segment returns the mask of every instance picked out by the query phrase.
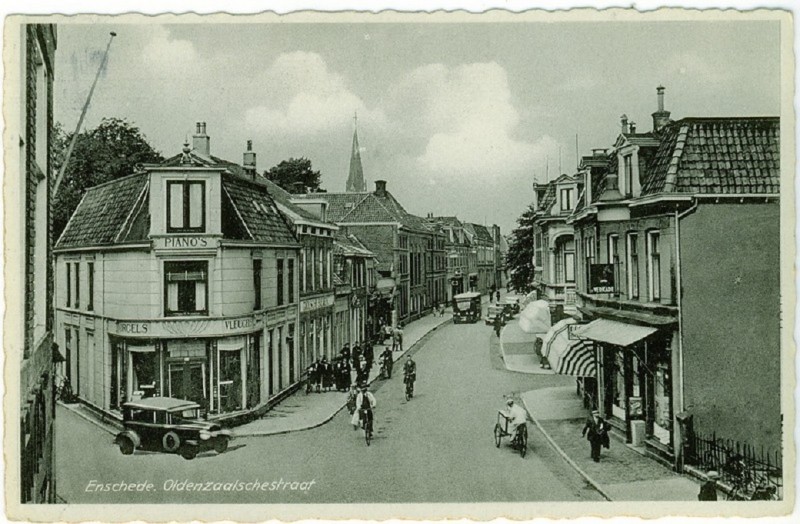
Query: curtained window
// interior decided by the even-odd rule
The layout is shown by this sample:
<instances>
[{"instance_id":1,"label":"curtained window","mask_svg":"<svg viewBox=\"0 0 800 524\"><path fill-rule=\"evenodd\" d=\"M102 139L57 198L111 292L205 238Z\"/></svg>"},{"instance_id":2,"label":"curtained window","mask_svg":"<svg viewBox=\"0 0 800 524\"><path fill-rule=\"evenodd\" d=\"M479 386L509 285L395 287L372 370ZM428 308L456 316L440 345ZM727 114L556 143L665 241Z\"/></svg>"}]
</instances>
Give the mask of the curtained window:
<instances>
[{"instance_id":1,"label":"curtained window","mask_svg":"<svg viewBox=\"0 0 800 524\"><path fill-rule=\"evenodd\" d=\"M205 232L205 183L201 181L167 181L167 213L168 221L167 232Z\"/></svg>"},{"instance_id":2,"label":"curtained window","mask_svg":"<svg viewBox=\"0 0 800 524\"><path fill-rule=\"evenodd\" d=\"M165 262L165 315L169 316L190 315L208 315L207 300L208 262L202 261L200 262Z\"/></svg>"}]
</instances>

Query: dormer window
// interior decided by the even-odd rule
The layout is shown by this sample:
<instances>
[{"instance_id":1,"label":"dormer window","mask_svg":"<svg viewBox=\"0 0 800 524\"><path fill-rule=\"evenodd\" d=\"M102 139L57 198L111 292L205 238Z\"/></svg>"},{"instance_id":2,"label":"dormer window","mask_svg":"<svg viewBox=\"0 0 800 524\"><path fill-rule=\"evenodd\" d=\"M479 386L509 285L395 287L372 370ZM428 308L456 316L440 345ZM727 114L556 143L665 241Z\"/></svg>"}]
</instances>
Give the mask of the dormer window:
<instances>
[{"instance_id":1,"label":"dormer window","mask_svg":"<svg viewBox=\"0 0 800 524\"><path fill-rule=\"evenodd\" d=\"M571 211L573 208L573 188L562 188L560 191L560 207L561 211Z\"/></svg>"},{"instance_id":2,"label":"dormer window","mask_svg":"<svg viewBox=\"0 0 800 524\"><path fill-rule=\"evenodd\" d=\"M205 181L167 181L167 233L205 232Z\"/></svg>"},{"instance_id":3,"label":"dormer window","mask_svg":"<svg viewBox=\"0 0 800 524\"><path fill-rule=\"evenodd\" d=\"M633 169L632 154L628 154L623 157L623 180L624 188L623 194L626 196L632 196L633 192Z\"/></svg>"}]
</instances>

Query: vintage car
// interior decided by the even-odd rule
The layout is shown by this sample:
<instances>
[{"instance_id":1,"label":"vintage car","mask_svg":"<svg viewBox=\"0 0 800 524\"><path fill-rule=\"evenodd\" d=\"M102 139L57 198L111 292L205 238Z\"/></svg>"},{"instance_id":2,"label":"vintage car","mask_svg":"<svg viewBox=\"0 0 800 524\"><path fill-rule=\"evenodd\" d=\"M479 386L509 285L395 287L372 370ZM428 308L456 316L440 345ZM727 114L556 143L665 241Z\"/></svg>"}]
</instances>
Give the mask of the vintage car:
<instances>
[{"instance_id":1,"label":"vintage car","mask_svg":"<svg viewBox=\"0 0 800 524\"><path fill-rule=\"evenodd\" d=\"M485 318L485 323L488 325L493 325L497 317L500 317L500 322L505 323L509 317L506 314L506 308L500 304L495 305L489 305L487 309L487 314Z\"/></svg>"},{"instance_id":2,"label":"vintage car","mask_svg":"<svg viewBox=\"0 0 800 524\"><path fill-rule=\"evenodd\" d=\"M227 450L229 440L232 436L231 432L214 423L199 418L200 405L192 401L165 397L150 397L122 404L124 430L115 437L115 442L123 455L130 455L137 449L180 454L184 458L188 460L193 459L198 453L210 450L221 453Z\"/></svg>"},{"instance_id":3,"label":"vintage car","mask_svg":"<svg viewBox=\"0 0 800 524\"><path fill-rule=\"evenodd\" d=\"M452 300L453 316L453 320L454 324L463 323L475 323L480 319L481 313L481 294L477 292L465 292L454 296Z\"/></svg>"},{"instance_id":4,"label":"vintage car","mask_svg":"<svg viewBox=\"0 0 800 524\"><path fill-rule=\"evenodd\" d=\"M507 306L507 311L511 311L512 315L520 312L521 307L520 305L521 301L521 297L513 295L509 296L505 296L503 300L503 304Z\"/></svg>"}]
</instances>

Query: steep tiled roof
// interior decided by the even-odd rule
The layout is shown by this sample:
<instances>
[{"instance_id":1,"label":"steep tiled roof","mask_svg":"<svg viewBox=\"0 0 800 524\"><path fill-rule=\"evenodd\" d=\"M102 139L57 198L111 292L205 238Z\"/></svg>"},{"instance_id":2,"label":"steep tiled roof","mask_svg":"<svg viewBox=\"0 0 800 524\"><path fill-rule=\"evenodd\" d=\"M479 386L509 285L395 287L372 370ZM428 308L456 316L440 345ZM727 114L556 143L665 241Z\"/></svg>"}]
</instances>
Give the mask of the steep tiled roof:
<instances>
[{"instance_id":1,"label":"steep tiled roof","mask_svg":"<svg viewBox=\"0 0 800 524\"><path fill-rule=\"evenodd\" d=\"M130 226L139 207L137 203L146 193L149 178L146 172L129 176L88 189L82 200L70 219L56 246L57 248L68 247L109 245L120 242L146 239L146 229L143 237L137 238L138 228L134 230Z\"/></svg>"},{"instance_id":2,"label":"steep tiled roof","mask_svg":"<svg viewBox=\"0 0 800 524\"><path fill-rule=\"evenodd\" d=\"M780 153L779 118L688 118L672 123L662 137L660 146L647 171L642 186L642 195L666 192L718 194L778 193L780 188Z\"/></svg>"},{"instance_id":3,"label":"steep tiled roof","mask_svg":"<svg viewBox=\"0 0 800 524\"><path fill-rule=\"evenodd\" d=\"M491 234L488 229L484 226L479 224L472 224L475 231L478 239L485 242L493 243L493 238Z\"/></svg>"},{"instance_id":4,"label":"steep tiled roof","mask_svg":"<svg viewBox=\"0 0 800 524\"><path fill-rule=\"evenodd\" d=\"M261 176L257 177L258 182L266 187L270 195L273 199L284 211L307 221L318 223L324 222L308 211L294 204L291 200L293 196L278 185L267 179Z\"/></svg>"},{"instance_id":5,"label":"steep tiled roof","mask_svg":"<svg viewBox=\"0 0 800 524\"><path fill-rule=\"evenodd\" d=\"M543 196L538 204L538 209L543 212L547 213L550 209L555 203L556 199L556 189L554 181L548 182L547 188Z\"/></svg>"},{"instance_id":6,"label":"steep tiled roof","mask_svg":"<svg viewBox=\"0 0 800 524\"><path fill-rule=\"evenodd\" d=\"M229 196L237 214L242 220L250 237L254 240L262 242L295 244L296 240L289 226L275 204L265 186L247 181L236 175L228 173L223 173L222 183L224 192ZM223 221L227 218L223 216Z\"/></svg>"},{"instance_id":7,"label":"steep tiled roof","mask_svg":"<svg viewBox=\"0 0 800 524\"><path fill-rule=\"evenodd\" d=\"M335 238L333 252L335 255L340 254L346 256L375 257L375 255L368 249L353 235L347 235L339 233Z\"/></svg>"}]
</instances>

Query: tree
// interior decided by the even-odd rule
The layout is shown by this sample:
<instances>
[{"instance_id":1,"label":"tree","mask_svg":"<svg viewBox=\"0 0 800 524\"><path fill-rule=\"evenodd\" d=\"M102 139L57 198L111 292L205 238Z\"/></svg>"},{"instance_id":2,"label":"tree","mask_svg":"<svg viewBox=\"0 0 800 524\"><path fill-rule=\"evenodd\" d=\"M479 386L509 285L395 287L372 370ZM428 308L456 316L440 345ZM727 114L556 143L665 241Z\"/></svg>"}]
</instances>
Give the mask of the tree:
<instances>
[{"instance_id":1,"label":"tree","mask_svg":"<svg viewBox=\"0 0 800 524\"><path fill-rule=\"evenodd\" d=\"M305 158L291 158L281 162L264 173L265 177L274 182L279 186L291 193L308 192L325 192L320 187L320 183L321 175L319 171L314 171L310 160Z\"/></svg>"},{"instance_id":2,"label":"tree","mask_svg":"<svg viewBox=\"0 0 800 524\"><path fill-rule=\"evenodd\" d=\"M115 118L104 118L95 129L87 130L79 134L57 193L53 202L53 222L54 238L58 239L88 188L132 174L136 165L142 163L156 163L164 160L160 153L151 146L139 128L123 119ZM57 123L54 127L54 142L52 163L54 176L59 173L73 133L65 133L61 124Z\"/></svg>"},{"instance_id":3,"label":"tree","mask_svg":"<svg viewBox=\"0 0 800 524\"><path fill-rule=\"evenodd\" d=\"M534 251L533 225L535 212L533 206L529 206L517 220L518 227L513 230L509 244L507 258L507 265L510 275L509 279L513 288L519 292L528 293L533 289L534 267L533 259Z\"/></svg>"}]
</instances>

